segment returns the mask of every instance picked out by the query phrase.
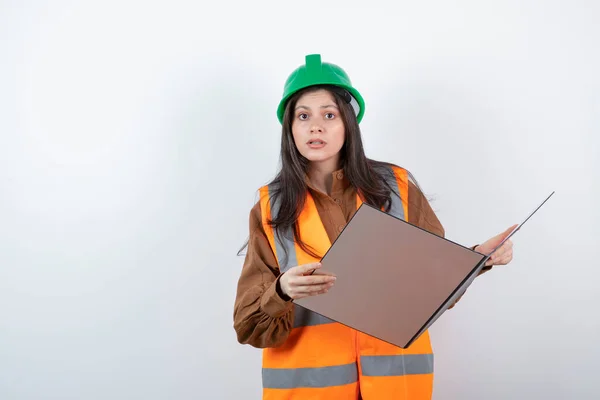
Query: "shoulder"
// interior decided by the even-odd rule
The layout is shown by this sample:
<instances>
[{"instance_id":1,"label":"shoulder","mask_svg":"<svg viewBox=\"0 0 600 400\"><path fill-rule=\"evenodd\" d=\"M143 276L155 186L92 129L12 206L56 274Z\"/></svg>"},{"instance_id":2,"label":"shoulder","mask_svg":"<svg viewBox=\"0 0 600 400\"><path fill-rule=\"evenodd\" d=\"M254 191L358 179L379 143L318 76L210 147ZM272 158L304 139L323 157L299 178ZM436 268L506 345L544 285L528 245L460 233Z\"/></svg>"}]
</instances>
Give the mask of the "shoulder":
<instances>
[{"instance_id":1,"label":"shoulder","mask_svg":"<svg viewBox=\"0 0 600 400\"><path fill-rule=\"evenodd\" d=\"M396 180L398 184L407 189L409 198L413 195L420 191L419 185L410 170L406 168L393 163L380 161L373 161L373 169L378 172L383 179L388 180L392 178Z\"/></svg>"},{"instance_id":2,"label":"shoulder","mask_svg":"<svg viewBox=\"0 0 600 400\"><path fill-rule=\"evenodd\" d=\"M249 211L248 216L249 233L251 237L257 230L259 231L263 230L263 224L262 217L263 213L262 213L260 201L256 201Z\"/></svg>"},{"instance_id":3,"label":"shoulder","mask_svg":"<svg viewBox=\"0 0 600 400\"><path fill-rule=\"evenodd\" d=\"M414 176L410 170L404 167L397 165L393 163L386 163L390 169L394 172L395 176L409 186L410 189L415 189L420 190L418 186L417 182Z\"/></svg>"},{"instance_id":4,"label":"shoulder","mask_svg":"<svg viewBox=\"0 0 600 400\"><path fill-rule=\"evenodd\" d=\"M279 189L280 185L276 180L259 187L255 192L254 204L252 207L250 212L251 222L260 223L264 223L263 218L270 218L271 209L278 200L280 196Z\"/></svg>"},{"instance_id":5,"label":"shoulder","mask_svg":"<svg viewBox=\"0 0 600 400\"><path fill-rule=\"evenodd\" d=\"M250 210L249 215L249 219L251 230L261 227L262 223L262 217L266 210L265 209L266 202L268 201L269 195L269 185L263 185L258 188L254 193L254 203Z\"/></svg>"},{"instance_id":6,"label":"shoulder","mask_svg":"<svg viewBox=\"0 0 600 400\"><path fill-rule=\"evenodd\" d=\"M410 179L411 175L409 170L396 164L390 162L374 160L369 160L370 165L373 170L385 177L391 175L389 174L394 174L396 177Z\"/></svg>"},{"instance_id":7,"label":"shoulder","mask_svg":"<svg viewBox=\"0 0 600 400\"><path fill-rule=\"evenodd\" d=\"M378 162L378 170L385 171L386 168L388 174L393 173L399 184L405 187L406 195L405 199L408 204L408 210L409 222L437 235L443 237L445 233L444 229L417 180L410 170L404 167L392 163L382 162Z\"/></svg>"}]
</instances>

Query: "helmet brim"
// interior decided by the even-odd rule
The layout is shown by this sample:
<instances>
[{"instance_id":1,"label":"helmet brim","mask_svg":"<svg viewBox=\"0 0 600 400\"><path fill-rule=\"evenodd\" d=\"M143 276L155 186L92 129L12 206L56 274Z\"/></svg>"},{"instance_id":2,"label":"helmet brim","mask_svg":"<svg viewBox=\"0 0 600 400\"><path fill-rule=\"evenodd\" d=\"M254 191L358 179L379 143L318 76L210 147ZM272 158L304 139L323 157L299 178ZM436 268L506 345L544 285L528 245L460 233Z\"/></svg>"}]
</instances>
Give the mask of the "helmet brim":
<instances>
[{"instance_id":1,"label":"helmet brim","mask_svg":"<svg viewBox=\"0 0 600 400\"><path fill-rule=\"evenodd\" d=\"M360 123L361 122L365 112L365 103L363 98L359 92L353 87L337 83L328 82L327 80L322 82L316 82L310 85L305 86L297 89L289 93L281 99L277 109L277 116L280 123L283 124L283 117L285 112L285 108L289 99L296 93L307 88L322 85L330 85L339 87L344 89L348 91L356 100L359 106L359 112L357 116L357 122Z\"/></svg>"}]
</instances>

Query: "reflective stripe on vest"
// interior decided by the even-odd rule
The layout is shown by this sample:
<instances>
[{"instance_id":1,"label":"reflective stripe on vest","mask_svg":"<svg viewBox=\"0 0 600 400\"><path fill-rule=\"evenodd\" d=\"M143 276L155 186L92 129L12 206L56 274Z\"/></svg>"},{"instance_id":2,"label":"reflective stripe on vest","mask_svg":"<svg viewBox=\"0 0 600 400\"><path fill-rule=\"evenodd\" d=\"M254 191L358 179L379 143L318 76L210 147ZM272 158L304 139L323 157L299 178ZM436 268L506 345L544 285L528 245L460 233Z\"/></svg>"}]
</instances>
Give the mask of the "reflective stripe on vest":
<instances>
[{"instance_id":1,"label":"reflective stripe on vest","mask_svg":"<svg viewBox=\"0 0 600 400\"><path fill-rule=\"evenodd\" d=\"M423 400L431 398L433 382L433 356L427 331L407 349L402 349L347 327L294 304L294 323L288 339L280 347L263 349L263 389L265 399L311 398L322 398L357 399L359 381L362 398L366 400L390 398ZM282 273L294 266L319 261L305 252L294 240L292 228L277 235L267 222L278 214L279 206L271 196L277 188L271 185L261 188L261 212L265 231ZM325 254L331 245L329 238L321 221L313 199L308 192L298 223L301 237L318 254ZM395 166L381 172L392 191L389 214L404 220L408 220L408 172ZM357 208L363 203L357 195Z\"/></svg>"},{"instance_id":2,"label":"reflective stripe on vest","mask_svg":"<svg viewBox=\"0 0 600 400\"><path fill-rule=\"evenodd\" d=\"M343 385L355 382L358 377L357 364L353 363L337 366L310 368L269 368L263 370L263 387L273 389L314 388ZM433 374L433 354L414 354L412 355L391 355L369 356L360 356L360 361L363 376L401 376L417 374Z\"/></svg>"},{"instance_id":3,"label":"reflective stripe on vest","mask_svg":"<svg viewBox=\"0 0 600 400\"><path fill-rule=\"evenodd\" d=\"M365 376L399 376L419 374L429 374L433 373L433 354L405 354L403 355L390 355L368 356L360 356L360 361L362 368L362 374Z\"/></svg>"},{"instance_id":4,"label":"reflective stripe on vest","mask_svg":"<svg viewBox=\"0 0 600 400\"><path fill-rule=\"evenodd\" d=\"M325 367L307 368L275 369L263 369L263 384L264 388L280 389L307 388L322 388L330 386L339 386L353 383L357 381L358 375L357 364L354 362L349 364Z\"/></svg>"}]
</instances>

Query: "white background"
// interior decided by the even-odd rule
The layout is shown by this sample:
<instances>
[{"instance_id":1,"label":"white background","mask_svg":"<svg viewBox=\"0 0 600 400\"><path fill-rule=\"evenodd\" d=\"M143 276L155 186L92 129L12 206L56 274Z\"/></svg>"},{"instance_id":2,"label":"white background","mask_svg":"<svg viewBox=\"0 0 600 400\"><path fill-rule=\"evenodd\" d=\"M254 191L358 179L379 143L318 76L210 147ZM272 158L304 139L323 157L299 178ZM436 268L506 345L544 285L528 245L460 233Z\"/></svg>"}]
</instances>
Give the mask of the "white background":
<instances>
[{"instance_id":1,"label":"white background","mask_svg":"<svg viewBox=\"0 0 600 400\"><path fill-rule=\"evenodd\" d=\"M242 258L235 255L247 236L248 216L258 188L274 176L278 165L280 127L274 114L287 75L311 52L343 67L368 102L362 128L368 157L395 162L411 170L424 188L451 239L466 245L478 243L520 221L553 189L557 193L515 237L515 262L480 277L455 309L444 315L431 330L436 357L435 399L598 399L600 270L596 252L600 241L600 138L600 4L596 1L533 1L319 2L52 1L0 1L0 400L80 399L260 399L260 351L237 343L232 324L233 301Z\"/></svg>"}]
</instances>

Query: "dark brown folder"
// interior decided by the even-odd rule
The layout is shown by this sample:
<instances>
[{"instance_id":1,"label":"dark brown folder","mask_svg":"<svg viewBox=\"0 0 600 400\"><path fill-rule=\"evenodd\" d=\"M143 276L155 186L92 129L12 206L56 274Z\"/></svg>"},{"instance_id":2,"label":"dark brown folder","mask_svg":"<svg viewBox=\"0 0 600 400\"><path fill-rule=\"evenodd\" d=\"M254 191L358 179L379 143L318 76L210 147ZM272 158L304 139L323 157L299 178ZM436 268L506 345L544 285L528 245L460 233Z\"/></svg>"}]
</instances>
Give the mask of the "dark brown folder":
<instances>
[{"instance_id":1,"label":"dark brown folder","mask_svg":"<svg viewBox=\"0 0 600 400\"><path fill-rule=\"evenodd\" d=\"M446 239L442 238L363 203L321 261L323 267L315 273L331 273L338 277L335 284L326 294L295 300L296 304L362 332L403 348L408 347L446 311L466 290L485 265L491 254L484 255ZM510 237L552 196L553 192L533 213L511 233Z\"/></svg>"}]
</instances>

